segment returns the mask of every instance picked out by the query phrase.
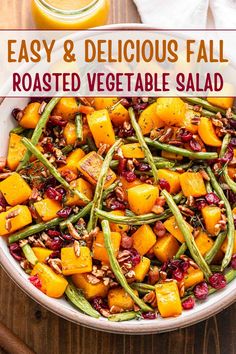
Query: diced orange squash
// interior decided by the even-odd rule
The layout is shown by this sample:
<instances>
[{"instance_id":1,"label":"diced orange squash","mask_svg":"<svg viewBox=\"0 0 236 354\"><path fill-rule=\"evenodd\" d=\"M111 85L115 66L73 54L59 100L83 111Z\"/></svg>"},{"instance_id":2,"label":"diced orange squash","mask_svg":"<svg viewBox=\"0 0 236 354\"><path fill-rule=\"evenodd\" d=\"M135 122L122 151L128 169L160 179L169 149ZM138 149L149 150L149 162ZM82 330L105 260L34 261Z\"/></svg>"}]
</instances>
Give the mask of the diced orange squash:
<instances>
[{"instance_id":1,"label":"diced orange squash","mask_svg":"<svg viewBox=\"0 0 236 354\"><path fill-rule=\"evenodd\" d=\"M166 282L159 284L158 283L155 287L157 300L158 309L160 313L163 318L179 316L182 312L182 308L178 287L176 283L177 282L172 281L170 282Z\"/></svg>"},{"instance_id":2,"label":"diced orange squash","mask_svg":"<svg viewBox=\"0 0 236 354\"><path fill-rule=\"evenodd\" d=\"M108 146L112 146L115 142L115 134L112 125L110 117L108 111L106 109L102 110L96 111L91 114L87 115L88 124L94 139L95 143L98 148L103 144L107 144Z\"/></svg>"},{"instance_id":3,"label":"diced orange squash","mask_svg":"<svg viewBox=\"0 0 236 354\"><path fill-rule=\"evenodd\" d=\"M144 184L146 183L139 185L128 189L128 200L130 208L135 214L140 215L145 214L151 212L152 209L159 195L159 191L157 186L149 185L151 184Z\"/></svg>"},{"instance_id":4,"label":"diced orange squash","mask_svg":"<svg viewBox=\"0 0 236 354\"><path fill-rule=\"evenodd\" d=\"M184 285L186 289L196 285L204 280L204 276L203 272L199 269L195 269L192 267L190 267L187 271L187 273L184 278Z\"/></svg>"},{"instance_id":5,"label":"diced orange squash","mask_svg":"<svg viewBox=\"0 0 236 354\"><path fill-rule=\"evenodd\" d=\"M32 102L27 105L23 112L23 115L19 122L19 123L23 128L30 129L34 129L37 125L38 122L40 118L40 116L39 112L41 104L38 102Z\"/></svg>"},{"instance_id":6,"label":"diced orange squash","mask_svg":"<svg viewBox=\"0 0 236 354\"><path fill-rule=\"evenodd\" d=\"M115 126L120 126L124 124L122 123L129 121L130 119L130 117L127 109L121 104L117 104L114 108L109 110L109 114L112 122Z\"/></svg>"},{"instance_id":7,"label":"diced orange squash","mask_svg":"<svg viewBox=\"0 0 236 354\"><path fill-rule=\"evenodd\" d=\"M81 159L77 165L78 169L92 185L96 185L98 180L103 162L103 160L101 156L94 151L92 151ZM105 185L104 187L106 188L108 187L115 181L116 177L115 173L110 169L109 168L107 175Z\"/></svg>"},{"instance_id":8,"label":"diced orange squash","mask_svg":"<svg viewBox=\"0 0 236 354\"><path fill-rule=\"evenodd\" d=\"M24 156L25 152L26 152L26 148L21 141L22 137L16 134L12 133L10 135L9 142L7 160L7 166L8 166L10 170L15 170Z\"/></svg>"},{"instance_id":9,"label":"diced orange squash","mask_svg":"<svg viewBox=\"0 0 236 354\"><path fill-rule=\"evenodd\" d=\"M104 241L104 236L103 232L98 232L98 233L95 237L95 238L93 242L93 249L92 247L93 253L93 258L101 261L107 263L109 262L109 258L107 252ZM111 241L113 248L115 256L116 258L117 256L120 248L121 238L121 234L118 232L111 232Z\"/></svg>"},{"instance_id":10,"label":"diced orange squash","mask_svg":"<svg viewBox=\"0 0 236 354\"><path fill-rule=\"evenodd\" d=\"M224 242L221 247L221 250L225 253L227 249L228 243L228 239L227 236ZM233 250L233 254L236 254L236 231L235 231L234 246Z\"/></svg>"},{"instance_id":11,"label":"diced orange squash","mask_svg":"<svg viewBox=\"0 0 236 354\"><path fill-rule=\"evenodd\" d=\"M34 206L38 214L42 219L44 221L48 221L54 218L58 217L57 214L58 211L62 209L62 205L58 202L54 200L47 198L45 198L38 202L34 203Z\"/></svg>"},{"instance_id":12,"label":"diced orange squash","mask_svg":"<svg viewBox=\"0 0 236 354\"><path fill-rule=\"evenodd\" d=\"M228 83L224 83L223 89L220 91L220 95L226 97L208 97L207 100L211 104L224 109L232 108L234 100L234 86Z\"/></svg>"},{"instance_id":13,"label":"diced orange squash","mask_svg":"<svg viewBox=\"0 0 236 354\"><path fill-rule=\"evenodd\" d=\"M123 224L110 223L110 227L111 231L116 232L125 232L129 230L129 225ZM115 211L111 211L110 214L120 216L125 216L125 212L122 210L113 210Z\"/></svg>"},{"instance_id":14,"label":"diced orange squash","mask_svg":"<svg viewBox=\"0 0 236 354\"><path fill-rule=\"evenodd\" d=\"M165 262L174 257L177 252L179 248L179 245L176 239L170 234L166 234L165 236L158 238L156 243L153 249L155 255L157 259L158 259L162 262Z\"/></svg>"},{"instance_id":15,"label":"diced orange squash","mask_svg":"<svg viewBox=\"0 0 236 354\"><path fill-rule=\"evenodd\" d=\"M137 250L140 255L144 255L153 247L156 242L156 236L152 229L149 225L142 225L142 226L138 228L138 229L133 235L133 248Z\"/></svg>"},{"instance_id":16,"label":"diced orange squash","mask_svg":"<svg viewBox=\"0 0 236 354\"><path fill-rule=\"evenodd\" d=\"M118 98L116 97L94 97L93 102L94 100L93 106L94 106L96 110L108 109L113 106L118 102Z\"/></svg>"},{"instance_id":17,"label":"diced orange squash","mask_svg":"<svg viewBox=\"0 0 236 354\"><path fill-rule=\"evenodd\" d=\"M125 177L121 176L120 177L120 181L122 184L123 189L125 193L125 200L128 200L128 189L139 185L143 183L139 180L141 179L136 178L133 182L128 182Z\"/></svg>"},{"instance_id":18,"label":"diced orange squash","mask_svg":"<svg viewBox=\"0 0 236 354\"><path fill-rule=\"evenodd\" d=\"M74 190L77 190L85 196L91 201L93 196L93 191L92 187L90 183L81 178L71 182L70 185ZM67 196L66 205L72 206L76 205L80 206L84 206L85 204L78 196L74 194L72 196L72 193L68 191Z\"/></svg>"},{"instance_id":19,"label":"diced orange squash","mask_svg":"<svg viewBox=\"0 0 236 354\"><path fill-rule=\"evenodd\" d=\"M162 150L161 153L161 155L162 157L167 159L180 161L183 160L183 156L182 156L178 154L173 153L166 151Z\"/></svg>"},{"instance_id":20,"label":"diced orange squash","mask_svg":"<svg viewBox=\"0 0 236 354\"><path fill-rule=\"evenodd\" d=\"M218 224L222 217L221 210L219 207L215 206L207 206L203 208L202 208L201 212L202 212L203 219L207 230L210 235L215 236L217 235L219 230L216 230L215 226Z\"/></svg>"},{"instance_id":21,"label":"diced orange squash","mask_svg":"<svg viewBox=\"0 0 236 354\"><path fill-rule=\"evenodd\" d=\"M202 230L201 230L199 234L195 239L195 242L199 250L203 257L204 255L211 249L214 243L214 242L207 234L207 233Z\"/></svg>"},{"instance_id":22,"label":"diced orange squash","mask_svg":"<svg viewBox=\"0 0 236 354\"><path fill-rule=\"evenodd\" d=\"M152 129L157 129L162 127L166 124L158 117L157 112L157 104L156 102L150 105L142 111L139 118L138 123L142 131L143 135L149 134L150 133Z\"/></svg>"},{"instance_id":23,"label":"diced orange squash","mask_svg":"<svg viewBox=\"0 0 236 354\"><path fill-rule=\"evenodd\" d=\"M104 284L101 280L99 283L93 284L90 283L87 276L89 274L87 273L83 274L76 274L72 275L72 280L75 285L77 288L82 290L84 295L86 299L90 300L96 297L101 297L103 298L107 296L108 290L108 286L104 285Z\"/></svg>"},{"instance_id":24,"label":"diced orange squash","mask_svg":"<svg viewBox=\"0 0 236 354\"><path fill-rule=\"evenodd\" d=\"M60 298L64 293L68 284L67 280L62 276L55 273L50 267L45 264L38 262L34 267L31 273L32 276L37 275L42 285L41 289L40 290L46 294L48 296L54 298Z\"/></svg>"},{"instance_id":25,"label":"diced orange squash","mask_svg":"<svg viewBox=\"0 0 236 354\"><path fill-rule=\"evenodd\" d=\"M164 179L169 183L170 187L170 193L173 194L177 193L180 189L180 184L179 175L181 175L177 172L166 169L159 169L158 172L158 178L160 179Z\"/></svg>"},{"instance_id":26,"label":"diced orange squash","mask_svg":"<svg viewBox=\"0 0 236 354\"><path fill-rule=\"evenodd\" d=\"M67 165L75 165L75 167L77 163L85 156L85 152L82 149L78 148L73 151L67 156L66 161Z\"/></svg>"},{"instance_id":27,"label":"diced orange squash","mask_svg":"<svg viewBox=\"0 0 236 354\"><path fill-rule=\"evenodd\" d=\"M0 190L9 205L14 206L23 203L28 200L32 192L31 188L29 186L25 181L18 173L14 172L14 173L1 182L0 183Z\"/></svg>"},{"instance_id":28,"label":"diced orange squash","mask_svg":"<svg viewBox=\"0 0 236 354\"><path fill-rule=\"evenodd\" d=\"M64 275L70 275L80 273L84 273L91 272L92 270L92 259L89 248L85 246L81 246L80 249L79 255L78 257L75 253L74 247L65 247L61 249L61 253L62 271Z\"/></svg>"},{"instance_id":29,"label":"diced orange squash","mask_svg":"<svg viewBox=\"0 0 236 354\"><path fill-rule=\"evenodd\" d=\"M67 181L74 181L78 176L78 169L75 165L69 164L67 164L59 168L58 169L58 170L63 178L65 178L66 176Z\"/></svg>"},{"instance_id":30,"label":"diced orange squash","mask_svg":"<svg viewBox=\"0 0 236 354\"><path fill-rule=\"evenodd\" d=\"M219 147L222 145L222 141L220 140L216 134L212 121L209 118L205 117L201 117L200 124L199 122L198 129L198 133L203 142L207 145L215 147Z\"/></svg>"},{"instance_id":31,"label":"diced orange squash","mask_svg":"<svg viewBox=\"0 0 236 354\"><path fill-rule=\"evenodd\" d=\"M49 256L53 253L53 251L46 248L40 247L32 247L32 249L36 257L40 263L44 263Z\"/></svg>"},{"instance_id":32,"label":"diced orange squash","mask_svg":"<svg viewBox=\"0 0 236 354\"><path fill-rule=\"evenodd\" d=\"M74 145L77 139L76 131L76 127L74 123L72 122L68 122L63 131L63 135L66 141L67 145Z\"/></svg>"},{"instance_id":33,"label":"diced orange squash","mask_svg":"<svg viewBox=\"0 0 236 354\"><path fill-rule=\"evenodd\" d=\"M200 113L193 110L188 109L185 114L183 121L180 125L180 127L184 127L187 130L194 134L196 134L198 130L198 125L192 123L193 118L196 117L200 117Z\"/></svg>"},{"instance_id":34,"label":"diced orange squash","mask_svg":"<svg viewBox=\"0 0 236 354\"><path fill-rule=\"evenodd\" d=\"M144 279L150 268L150 259L146 257L142 257L142 258L139 264L137 264L134 268L135 275L135 279L140 282L142 282Z\"/></svg>"},{"instance_id":35,"label":"diced orange squash","mask_svg":"<svg viewBox=\"0 0 236 354\"><path fill-rule=\"evenodd\" d=\"M119 287L120 288L116 288L109 290L108 295L108 305L110 309L113 307L113 311L114 313L116 312L133 310L134 306L134 302L130 295L126 293L124 289ZM135 290L134 289L134 293L138 296L138 292Z\"/></svg>"},{"instance_id":36,"label":"diced orange squash","mask_svg":"<svg viewBox=\"0 0 236 354\"><path fill-rule=\"evenodd\" d=\"M32 217L30 211L28 207L24 205L17 205L10 209L5 212L0 213L0 236L8 235L28 225L32 222ZM8 224L7 221L11 213L12 215L16 214L17 215L11 218L10 217L10 221Z\"/></svg>"},{"instance_id":37,"label":"diced orange squash","mask_svg":"<svg viewBox=\"0 0 236 354\"><path fill-rule=\"evenodd\" d=\"M186 173L180 174L180 184L184 195L187 197L193 196L194 197L198 197L202 196L206 194L206 190L204 182L202 175L198 172L184 172Z\"/></svg>"},{"instance_id":38,"label":"diced orange squash","mask_svg":"<svg viewBox=\"0 0 236 354\"><path fill-rule=\"evenodd\" d=\"M136 158L136 159L140 158L144 158L145 156L145 154L142 149L139 143L134 143L130 144L126 144L121 146L121 149L122 153L125 158Z\"/></svg>"},{"instance_id":39,"label":"diced orange squash","mask_svg":"<svg viewBox=\"0 0 236 354\"><path fill-rule=\"evenodd\" d=\"M157 118L164 122L165 125L178 125L182 124L183 121L186 113L186 106L185 104L180 98L176 97L172 98L160 97L157 99L157 103L156 112Z\"/></svg>"},{"instance_id":40,"label":"diced orange squash","mask_svg":"<svg viewBox=\"0 0 236 354\"><path fill-rule=\"evenodd\" d=\"M234 167L228 166L230 167L227 167L228 174L231 179L235 180L236 176L236 168Z\"/></svg>"},{"instance_id":41,"label":"diced orange squash","mask_svg":"<svg viewBox=\"0 0 236 354\"><path fill-rule=\"evenodd\" d=\"M178 226L178 225L174 216L173 216L169 218L164 222L164 225L167 231L172 235L181 243L185 242L185 240L183 235L181 231ZM193 228L191 225L186 222L185 223L191 233L193 232Z\"/></svg>"},{"instance_id":42,"label":"diced orange squash","mask_svg":"<svg viewBox=\"0 0 236 354\"><path fill-rule=\"evenodd\" d=\"M57 116L61 116L63 120L73 120L75 117L76 113L80 112L79 111L78 108L78 104L75 98L73 97L64 97L66 98L61 98L54 109L52 114Z\"/></svg>"}]
</instances>

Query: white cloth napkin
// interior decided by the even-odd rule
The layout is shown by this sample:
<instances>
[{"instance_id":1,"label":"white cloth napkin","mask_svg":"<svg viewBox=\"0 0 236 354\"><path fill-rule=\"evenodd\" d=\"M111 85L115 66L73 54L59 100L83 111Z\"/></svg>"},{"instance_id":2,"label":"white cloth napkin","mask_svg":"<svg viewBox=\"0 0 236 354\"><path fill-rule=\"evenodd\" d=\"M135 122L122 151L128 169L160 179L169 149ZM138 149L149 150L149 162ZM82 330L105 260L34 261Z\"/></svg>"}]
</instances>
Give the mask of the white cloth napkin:
<instances>
[{"instance_id":1,"label":"white cloth napkin","mask_svg":"<svg viewBox=\"0 0 236 354\"><path fill-rule=\"evenodd\" d=\"M236 0L134 0L137 7L143 23L164 29L197 29L212 28L236 29Z\"/></svg>"}]
</instances>

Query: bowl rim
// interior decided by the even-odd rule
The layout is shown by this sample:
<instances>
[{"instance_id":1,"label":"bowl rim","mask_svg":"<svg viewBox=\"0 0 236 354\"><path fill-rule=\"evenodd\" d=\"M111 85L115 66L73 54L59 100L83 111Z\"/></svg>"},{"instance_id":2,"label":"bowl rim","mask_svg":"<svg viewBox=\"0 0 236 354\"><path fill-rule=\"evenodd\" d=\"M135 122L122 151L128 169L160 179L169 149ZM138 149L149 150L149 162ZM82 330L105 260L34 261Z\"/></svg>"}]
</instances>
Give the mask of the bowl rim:
<instances>
[{"instance_id":1,"label":"bowl rim","mask_svg":"<svg viewBox=\"0 0 236 354\"><path fill-rule=\"evenodd\" d=\"M8 256L0 246L0 264L6 273L22 291L39 304L56 315L76 324L89 328L101 331L119 334L141 335L148 334L152 334L172 331L190 326L202 321L220 312L232 304L236 301L236 291L232 288L230 292L225 296L222 299L219 307L219 302L217 301L209 305L207 309L203 308L187 318L183 316L164 320L158 322L154 321L144 321L146 322L134 321L128 325L127 322L111 322L106 319L102 320L90 317L77 310L71 305L71 307L62 307L60 303L54 299L47 296L41 292L27 281L18 267L14 266L10 260L9 255ZM131 23L127 24L116 24L103 26L99 29L115 30L124 29L147 29L158 30L158 28L154 26L150 26L136 23ZM0 103L1 104L3 100L1 100Z\"/></svg>"}]
</instances>

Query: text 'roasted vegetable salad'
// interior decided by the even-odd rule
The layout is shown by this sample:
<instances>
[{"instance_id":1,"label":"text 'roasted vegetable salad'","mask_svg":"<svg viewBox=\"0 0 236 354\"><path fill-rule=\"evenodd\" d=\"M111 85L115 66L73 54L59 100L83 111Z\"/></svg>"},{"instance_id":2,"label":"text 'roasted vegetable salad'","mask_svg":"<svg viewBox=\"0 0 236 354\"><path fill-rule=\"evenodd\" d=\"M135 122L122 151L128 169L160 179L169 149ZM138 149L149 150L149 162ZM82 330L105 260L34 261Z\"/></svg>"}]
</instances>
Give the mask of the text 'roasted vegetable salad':
<instances>
[{"instance_id":1,"label":"text 'roasted vegetable salad'","mask_svg":"<svg viewBox=\"0 0 236 354\"><path fill-rule=\"evenodd\" d=\"M29 276L29 281L41 291L53 298L65 297L81 311L93 317L103 316L113 321L179 316L183 310L193 309L196 301L203 301L212 293L225 287L236 275L236 244L235 231L236 209L236 115L232 110L233 98L156 98L68 98L34 99L22 110L15 108L12 113L18 124L10 133L8 155L0 159L0 236L6 236L10 252Z\"/></svg>"}]
</instances>

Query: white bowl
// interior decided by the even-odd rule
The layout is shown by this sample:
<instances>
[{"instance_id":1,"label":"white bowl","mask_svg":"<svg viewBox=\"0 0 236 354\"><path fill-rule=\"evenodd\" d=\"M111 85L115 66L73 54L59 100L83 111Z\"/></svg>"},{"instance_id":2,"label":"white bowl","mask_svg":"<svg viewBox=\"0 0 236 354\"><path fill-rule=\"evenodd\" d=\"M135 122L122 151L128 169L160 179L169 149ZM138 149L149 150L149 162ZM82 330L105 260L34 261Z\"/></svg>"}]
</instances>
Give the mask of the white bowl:
<instances>
[{"instance_id":1,"label":"white bowl","mask_svg":"<svg viewBox=\"0 0 236 354\"><path fill-rule=\"evenodd\" d=\"M50 298L41 292L28 281L28 277L17 262L13 258L10 254L7 245L6 239L2 237L0 240L0 263L7 273L20 288L32 298L47 309L64 318L75 323L91 328L103 331L116 333L137 335L140 334L147 334L170 331L192 325L209 317L221 311L236 301L236 279L229 284L226 288L213 294L205 301L197 303L194 309L188 311L184 311L182 315L176 318L171 318L163 319L159 317L155 320L147 320L122 322L118 323L110 322L105 318L95 319L81 313L68 302L64 299L54 299ZM0 106L0 156L5 156L7 152L8 140L8 134L14 125L14 121L11 115L12 109L16 107L22 108L27 104L28 99L20 98L6 98ZM127 28L127 25L108 26L105 28ZM142 28L142 26L137 24L133 25L128 24L129 28Z\"/></svg>"}]
</instances>

